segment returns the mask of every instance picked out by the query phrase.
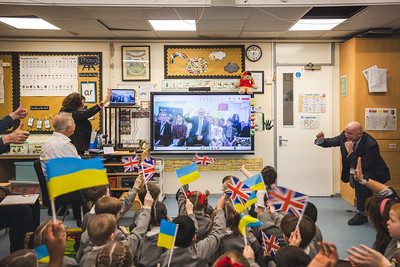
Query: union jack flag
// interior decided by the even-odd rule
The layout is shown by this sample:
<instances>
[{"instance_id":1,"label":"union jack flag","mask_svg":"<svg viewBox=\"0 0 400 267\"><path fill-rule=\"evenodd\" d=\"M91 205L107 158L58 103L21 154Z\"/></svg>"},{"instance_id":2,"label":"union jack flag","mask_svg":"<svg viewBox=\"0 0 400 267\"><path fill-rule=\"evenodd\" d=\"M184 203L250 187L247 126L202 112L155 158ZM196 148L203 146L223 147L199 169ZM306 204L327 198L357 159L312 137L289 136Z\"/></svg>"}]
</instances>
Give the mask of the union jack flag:
<instances>
[{"instance_id":1,"label":"union jack flag","mask_svg":"<svg viewBox=\"0 0 400 267\"><path fill-rule=\"evenodd\" d=\"M232 176L229 182L225 191L225 194L229 196L235 204L236 203L241 204L244 206L251 196L253 192L253 190L243 183L238 179Z\"/></svg>"},{"instance_id":2,"label":"union jack flag","mask_svg":"<svg viewBox=\"0 0 400 267\"><path fill-rule=\"evenodd\" d=\"M279 186L273 185L269 193L268 200L268 204L274 205L276 209L280 209L282 211L286 211L291 213L300 218L306 207L309 197L301 193Z\"/></svg>"},{"instance_id":3,"label":"union jack flag","mask_svg":"<svg viewBox=\"0 0 400 267\"><path fill-rule=\"evenodd\" d=\"M156 160L152 158L146 157L142 163L141 164L141 172L143 173L145 181L147 182L151 180L152 180L153 176L154 176Z\"/></svg>"},{"instance_id":4,"label":"union jack flag","mask_svg":"<svg viewBox=\"0 0 400 267\"><path fill-rule=\"evenodd\" d=\"M199 164L204 166L209 164L213 164L215 163L215 159L211 157L201 155L197 155L197 153L193 159L193 163Z\"/></svg>"},{"instance_id":5,"label":"union jack flag","mask_svg":"<svg viewBox=\"0 0 400 267\"><path fill-rule=\"evenodd\" d=\"M137 156L128 156L130 157L122 158L122 162L124 167L124 172L132 172L139 168L139 160Z\"/></svg>"},{"instance_id":6,"label":"union jack flag","mask_svg":"<svg viewBox=\"0 0 400 267\"><path fill-rule=\"evenodd\" d=\"M275 256L275 255L280 248L278 239L275 236L267 234L263 232L261 232L262 234L262 246L268 255Z\"/></svg>"}]
</instances>

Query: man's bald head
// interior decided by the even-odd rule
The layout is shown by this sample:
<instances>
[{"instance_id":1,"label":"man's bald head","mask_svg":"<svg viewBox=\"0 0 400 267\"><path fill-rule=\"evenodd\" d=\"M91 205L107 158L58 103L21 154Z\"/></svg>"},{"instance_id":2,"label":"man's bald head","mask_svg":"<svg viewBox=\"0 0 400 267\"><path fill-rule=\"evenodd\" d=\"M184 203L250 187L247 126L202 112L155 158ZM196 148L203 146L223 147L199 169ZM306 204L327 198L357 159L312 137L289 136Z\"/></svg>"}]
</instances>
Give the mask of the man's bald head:
<instances>
[{"instance_id":1,"label":"man's bald head","mask_svg":"<svg viewBox=\"0 0 400 267\"><path fill-rule=\"evenodd\" d=\"M58 132L63 134L67 136L67 137L71 136L74 132L75 128L75 123L71 113L64 112L60 112L60 113L53 117L53 125L55 132Z\"/></svg>"},{"instance_id":2,"label":"man's bald head","mask_svg":"<svg viewBox=\"0 0 400 267\"><path fill-rule=\"evenodd\" d=\"M363 131L362 125L358 122L357 121L353 121L353 122L348 123L345 128L345 134L348 141L352 141L355 142L359 140L362 137Z\"/></svg>"}]
</instances>

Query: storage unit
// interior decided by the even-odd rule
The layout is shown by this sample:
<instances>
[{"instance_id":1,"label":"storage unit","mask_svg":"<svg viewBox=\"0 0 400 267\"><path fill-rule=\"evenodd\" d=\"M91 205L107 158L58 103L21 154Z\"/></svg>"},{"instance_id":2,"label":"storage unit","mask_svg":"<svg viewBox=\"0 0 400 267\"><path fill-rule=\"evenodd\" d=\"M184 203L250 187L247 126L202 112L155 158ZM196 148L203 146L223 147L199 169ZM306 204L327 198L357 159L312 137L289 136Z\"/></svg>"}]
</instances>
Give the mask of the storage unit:
<instances>
[{"instance_id":1,"label":"storage unit","mask_svg":"<svg viewBox=\"0 0 400 267\"><path fill-rule=\"evenodd\" d=\"M38 182L38 181L35 170L33 165L33 161L23 161L19 162L14 162L16 174L15 179L16 177L16 181L29 181Z\"/></svg>"}]
</instances>

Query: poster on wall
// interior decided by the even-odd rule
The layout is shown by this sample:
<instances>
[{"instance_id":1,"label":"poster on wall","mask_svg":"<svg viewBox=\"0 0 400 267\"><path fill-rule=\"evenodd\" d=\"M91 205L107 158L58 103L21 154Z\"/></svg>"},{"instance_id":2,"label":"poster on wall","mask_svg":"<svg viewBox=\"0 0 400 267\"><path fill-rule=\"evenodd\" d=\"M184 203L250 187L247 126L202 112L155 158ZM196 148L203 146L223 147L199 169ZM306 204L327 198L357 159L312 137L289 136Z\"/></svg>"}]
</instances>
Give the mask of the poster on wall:
<instances>
[{"instance_id":1,"label":"poster on wall","mask_svg":"<svg viewBox=\"0 0 400 267\"><path fill-rule=\"evenodd\" d=\"M164 45L164 66L165 79L191 79L202 78L239 78L245 69L244 52L244 45L220 45L198 46L174 46Z\"/></svg>"},{"instance_id":2,"label":"poster on wall","mask_svg":"<svg viewBox=\"0 0 400 267\"><path fill-rule=\"evenodd\" d=\"M300 118L300 124L302 129L314 129L319 128L319 116L313 115L301 115Z\"/></svg>"},{"instance_id":3,"label":"poster on wall","mask_svg":"<svg viewBox=\"0 0 400 267\"><path fill-rule=\"evenodd\" d=\"M397 130L397 108L365 108L365 130Z\"/></svg>"},{"instance_id":4,"label":"poster on wall","mask_svg":"<svg viewBox=\"0 0 400 267\"><path fill-rule=\"evenodd\" d=\"M150 81L150 46L122 46L122 63L121 61L122 69L122 81Z\"/></svg>"},{"instance_id":5,"label":"poster on wall","mask_svg":"<svg viewBox=\"0 0 400 267\"><path fill-rule=\"evenodd\" d=\"M302 113L325 113L326 111L326 99L325 94L299 94L299 112Z\"/></svg>"},{"instance_id":6,"label":"poster on wall","mask_svg":"<svg viewBox=\"0 0 400 267\"><path fill-rule=\"evenodd\" d=\"M78 92L78 56L20 56L20 96L65 96L74 92Z\"/></svg>"}]
</instances>

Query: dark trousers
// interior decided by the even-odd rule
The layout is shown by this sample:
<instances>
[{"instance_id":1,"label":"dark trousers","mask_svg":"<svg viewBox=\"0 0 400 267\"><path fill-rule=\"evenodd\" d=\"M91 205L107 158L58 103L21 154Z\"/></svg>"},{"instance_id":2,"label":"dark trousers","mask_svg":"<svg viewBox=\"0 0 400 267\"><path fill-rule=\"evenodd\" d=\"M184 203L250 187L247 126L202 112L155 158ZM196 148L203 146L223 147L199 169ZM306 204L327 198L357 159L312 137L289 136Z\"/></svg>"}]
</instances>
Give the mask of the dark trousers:
<instances>
[{"instance_id":1,"label":"dark trousers","mask_svg":"<svg viewBox=\"0 0 400 267\"><path fill-rule=\"evenodd\" d=\"M202 144L203 146L207 146L209 145L209 141L208 136L203 136L203 139L200 141L197 140L197 135L193 135L195 136L189 136L187 143L188 146L193 146L195 144Z\"/></svg>"},{"instance_id":2,"label":"dark trousers","mask_svg":"<svg viewBox=\"0 0 400 267\"><path fill-rule=\"evenodd\" d=\"M372 196L372 191L369 189L364 185L362 185L356 181L354 183L355 188L355 192L357 201L357 210L360 212L365 212L365 203L368 197Z\"/></svg>"},{"instance_id":3,"label":"dark trousers","mask_svg":"<svg viewBox=\"0 0 400 267\"><path fill-rule=\"evenodd\" d=\"M39 226L40 222L40 208L39 203L37 200L36 203L32 205L20 205L0 206L0 229L8 227L10 228L9 236L10 244L10 253L20 249L24 249L25 234L28 232L32 232Z\"/></svg>"}]
</instances>

